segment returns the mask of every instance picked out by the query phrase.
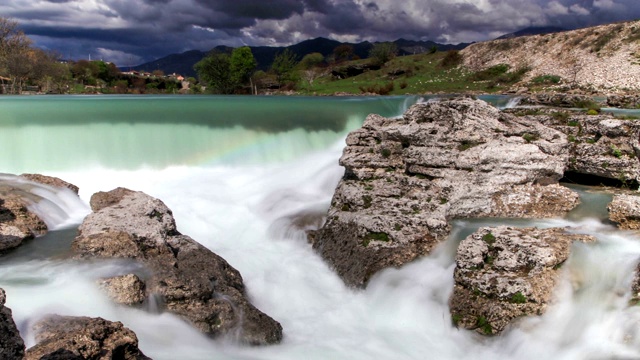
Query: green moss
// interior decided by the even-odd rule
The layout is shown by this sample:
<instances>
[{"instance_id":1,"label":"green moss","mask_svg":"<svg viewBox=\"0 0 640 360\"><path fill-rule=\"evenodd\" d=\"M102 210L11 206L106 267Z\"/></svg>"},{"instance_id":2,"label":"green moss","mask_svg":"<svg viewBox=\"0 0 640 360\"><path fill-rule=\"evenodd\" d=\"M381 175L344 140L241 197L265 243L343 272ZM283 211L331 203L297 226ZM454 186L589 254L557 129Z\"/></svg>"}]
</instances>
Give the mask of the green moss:
<instances>
[{"instance_id":1,"label":"green moss","mask_svg":"<svg viewBox=\"0 0 640 360\"><path fill-rule=\"evenodd\" d=\"M496 242L496 237L490 232L486 234L482 237L482 240L491 245Z\"/></svg>"},{"instance_id":2,"label":"green moss","mask_svg":"<svg viewBox=\"0 0 640 360\"><path fill-rule=\"evenodd\" d=\"M347 212L351 210L349 204L343 204L342 208L340 209L343 211Z\"/></svg>"},{"instance_id":3,"label":"green moss","mask_svg":"<svg viewBox=\"0 0 640 360\"><path fill-rule=\"evenodd\" d=\"M394 229L396 230L394 231L399 231L403 229L403 226L400 224L395 224Z\"/></svg>"},{"instance_id":4,"label":"green moss","mask_svg":"<svg viewBox=\"0 0 640 360\"><path fill-rule=\"evenodd\" d=\"M526 133L522 135L522 138L528 143L535 141L539 139L539 136L536 134Z\"/></svg>"},{"instance_id":5,"label":"green moss","mask_svg":"<svg viewBox=\"0 0 640 360\"><path fill-rule=\"evenodd\" d=\"M594 115L598 115L598 111L597 111L593 109L590 109L587 111L587 115L594 116Z\"/></svg>"},{"instance_id":6,"label":"green moss","mask_svg":"<svg viewBox=\"0 0 640 360\"><path fill-rule=\"evenodd\" d=\"M486 318L487 317L482 316L478 316L476 319L476 325L484 334L489 335L493 334L493 330L492 327Z\"/></svg>"},{"instance_id":7,"label":"green moss","mask_svg":"<svg viewBox=\"0 0 640 360\"><path fill-rule=\"evenodd\" d=\"M617 158L621 158L623 154L621 150L616 147L615 145L611 145L611 154Z\"/></svg>"},{"instance_id":8,"label":"green moss","mask_svg":"<svg viewBox=\"0 0 640 360\"><path fill-rule=\"evenodd\" d=\"M462 319L463 318L462 315L458 314L453 314L451 320L452 318L452 322L453 326L458 327L458 325Z\"/></svg>"},{"instance_id":9,"label":"green moss","mask_svg":"<svg viewBox=\"0 0 640 360\"><path fill-rule=\"evenodd\" d=\"M551 113L551 117L558 121L562 122L566 122L569 120L570 114L567 112L563 111L559 111L552 114Z\"/></svg>"},{"instance_id":10,"label":"green moss","mask_svg":"<svg viewBox=\"0 0 640 360\"><path fill-rule=\"evenodd\" d=\"M527 298L520 292L517 292L511 296L510 301L511 303L522 304L526 303L527 302Z\"/></svg>"},{"instance_id":11,"label":"green moss","mask_svg":"<svg viewBox=\"0 0 640 360\"><path fill-rule=\"evenodd\" d=\"M375 241L388 242L390 241L388 234L381 232L371 232L364 238L362 243L365 247L369 245L371 241Z\"/></svg>"},{"instance_id":12,"label":"green moss","mask_svg":"<svg viewBox=\"0 0 640 360\"><path fill-rule=\"evenodd\" d=\"M440 200L440 204L444 205L444 204L448 203L448 199L444 197L441 197Z\"/></svg>"},{"instance_id":13,"label":"green moss","mask_svg":"<svg viewBox=\"0 0 640 360\"><path fill-rule=\"evenodd\" d=\"M572 121L568 121L567 124L569 126L574 126L572 127L579 126L579 122L574 120L570 120Z\"/></svg>"},{"instance_id":14,"label":"green moss","mask_svg":"<svg viewBox=\"0 0 640 360\"><path fill-rule=\"evenodd\" d=\"M391 154L391 150L386 148L382 148L384 149L381 149L381 154L384 158L388 158Z\"/></svg>"}]
</instances>

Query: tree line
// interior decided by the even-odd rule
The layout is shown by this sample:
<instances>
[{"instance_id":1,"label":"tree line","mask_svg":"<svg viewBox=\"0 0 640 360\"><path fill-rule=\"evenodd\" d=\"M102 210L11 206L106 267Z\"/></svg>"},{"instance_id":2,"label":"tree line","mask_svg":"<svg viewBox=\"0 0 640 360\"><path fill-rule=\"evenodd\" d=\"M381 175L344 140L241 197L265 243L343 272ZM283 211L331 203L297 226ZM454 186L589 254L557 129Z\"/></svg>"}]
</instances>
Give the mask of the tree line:
<instances>
[{"instance_id":1,"label":"tree line","mask_svg":"<svg viewBox=\"0 0 640 360\"><path fill-rule=\"evenodd\" d=\"M299 60L293 52L286 48L282 53L276 54L268 71L256 70L257 63L249 47L245 46L228 51L213 51L194 66L200 81L206 88L208 93L221 94L257 94L259 90L294 90L303 81L311 87L316 78L328 74L330 66L357 59L353 47L347 44L343 44L336 47L331 55L326 57L317 52L307 54ZM397 53L396 45L390 42L374 43L369 53L369 63L377 65L382 65L394 58Z\"/></svg>"},{"instance_id":2,"label":"tree line","mask_svg":"<svg viewBox=\"0 0 640 360\"><path fill-rule=\"evenodd\" d=\"M295 90L302 82L312 86L315 79L328 73L331 65L357 59L352 47L346 44L336 47L331 55L325 58L322 54L315 52L306 55L300 60L289 48L276 55L268 71L256 70L257 63L249 47L240 47L228 52L212 52L194 66L199 78L182 79L166 76L159 70L143 75L122 72L115 64L98 60L63 61L60 54L34 47L31 39L20 30L17 22L0 16L0 93L11 94L21 94L26 90L35 92L64 94L73 93L174 93L178 91L193 93L207 92L217 94L256 94L260 91L269 90ZM369 55L372 62L385 63L395 56L397 50L393 43L376 43L372 48Z\"/></svg>"}]
</instances>

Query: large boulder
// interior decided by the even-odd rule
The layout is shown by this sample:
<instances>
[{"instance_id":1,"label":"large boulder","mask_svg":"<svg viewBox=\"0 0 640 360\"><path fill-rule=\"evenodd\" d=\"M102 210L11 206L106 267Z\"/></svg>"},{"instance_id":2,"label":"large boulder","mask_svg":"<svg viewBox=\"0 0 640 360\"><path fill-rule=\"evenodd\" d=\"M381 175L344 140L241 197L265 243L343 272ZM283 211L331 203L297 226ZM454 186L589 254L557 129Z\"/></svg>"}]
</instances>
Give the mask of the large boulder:
<instances>
[{"instance_id":1,"label":"large boulder","mask_svg":"<svg viewBox=\"0 0 640 360\"><path fill-rule=\"evenodd\" d=\"M336 189L325 225L310 237L316 250L329 262L348 285L362 287L377 271L390 266L400 266L426 254L450 233L450 219L476 217L523 217L534 218L562 216L579 203L578 195L567 188L558 185L569 157L569 145L564 134L532 120L504 113L482 101L465 98L414 105L401 119L389 119L371 114L361 128L349 134L340 162L345 168L345 174Z\"/></svg>"},{"instance_id":2,"label":"large boulder","mask_svg":"<svg viewBox=\"0 0 640 360\"><path fill-rule=\"evenodd\" d=\"M35 338L37 344L27 350L25 360L55 359L78 360L110 360L114 359L131 360L145 360L150 359L142 353L138 347L138 340L136 334L119 322L112 322L101 318L75 317L52 315L40 321L34 325Z\"/></svg>"},{"instance_id":3,"label":"large boulder","mask_svg":"<svg viewBox=\"0 0 640 360\"><path fill-rule=\"evenodd\" d=\"M268 344L280 342L282 335L282 328L280 324L253 306L247 298L241 274L223 259L189 237L179 233L171 212L163 202L143 193L120 188L107 193L98 193L92 197L91 203L94 212L86 217L72 246L77 258L85 259L102 258L123 258L136 260L143 265L146 271L144 289L146 296L153 294L161 297L163 308L186 319L203 332L213 336L233 336L248 344ZM118 285L125 281L136 283L141 280L129 278L113 280L108 288L112 298L122 298L124 303L136 303L140 287L134 287Z\"/></svg>"},{"instance_id":4,"label":"large boulder","mask_svg":"<svg viewBox=\"0 0 640 360\"><path fill-rule=\"evenodd\" d=\"M25 349L24 343L13 319L11 310L5 306L6 298L6 294L4 290L0 288L0 359L21 359L24 357Z\"/></svg>"},{"instance_id":5,"label":"large boulder","mask_svg":"<svg viewBox=\"0 0 640 360\"><path fill-rule=\"evenodd\" d=\"M516 318L529 315L542 315L552 298L552 291L556 284L558 276L557 269L567 260L572 241L596 241L592 236L569 234L560 228L543 229L529 228L518 229L504 226L493 228L482 228L466 238L460 243L457 252L454 274L455 286L449 302L453 323L457 326L474 330L487 335L499 333Z\"/></svg>"}]
</instances>

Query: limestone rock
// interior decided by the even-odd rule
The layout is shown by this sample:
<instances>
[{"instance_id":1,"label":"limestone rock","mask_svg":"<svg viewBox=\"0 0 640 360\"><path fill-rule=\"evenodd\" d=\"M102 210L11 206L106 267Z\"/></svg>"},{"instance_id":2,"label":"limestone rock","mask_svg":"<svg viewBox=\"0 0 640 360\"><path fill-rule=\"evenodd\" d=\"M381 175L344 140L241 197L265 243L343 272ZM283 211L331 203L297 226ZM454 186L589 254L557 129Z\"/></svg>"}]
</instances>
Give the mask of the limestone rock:
<instances>
[{"instance_id":1,"label":"limestone rock","mask_svg":"<svg viewBox=\"0 0 640 360\"><path fill-rule=\"evenodd\" d=\"M457 326L478 331L483 334L497 334L518 317L543 314L552 298L552 291L557 281L557 270L568 257L572 241L596 241L592 236L569 234L560 228L543 229L529 228L518 229L504 226L495 228L482 228L462 241L458 248L454 273L455 286L449 302L453 322Z\"/></svg>"},{"instance_id":2,"label":"limestone rock","mask_svg":"<svg viewBox=\"0 0 640 360\"><path fill-rule=\"evenodd\" d=\"M640 229L640 196L625 194L615 194L612 201L607 207L610 220L616 223L619 228L627 230L636 230Z\"/></svg>"},{"instance_id":3,"label":"limestone rock","mask_svg":"<svg viewBox=\"0 0 640 360\"><path fill-rule=\"evenodd\" d=\"M4 290L0 288L0 359L23 359L25 351L25 346L13 319L11 310L5 306L6 298L6 294Z\"/></svg>"},{"instance_id":4,"label":"limestone rock","mask_svg":"<svg viewBox=\"0 0 640 360\"><path fill-rule=\"evenodd\" d=\"M102 318L72 317L53 315L34 325L37 344L27 350L25 360L52 359L76 359L105 360L117 359L130 360L143 360L150 359L142 353L138 347L138 340L134 332L124 326L119 322L111 322Z\"/></svg>"},{"instance_id":5,"label":"limestone rock","mask_svg":"<svg viewBox=\"0 0 640 360\"><path fill-rule=\"evenodd\" d=\"M523 98L520 103L523 105L544 105L562 107L579 107L583 103L594 101L592 96L577 94L572 94L562 92L564 93L540 93L532 94Z\"/></svg>"},{"instance_id":6,"label":"limestone rock","mask_svg":"<svg viewBox=\"0 0 640 360\"><path fill-rule=\"evenodd\" d=\"M562 176L569 156L569 145L564 134L534 121L504 113L482 101L463 98L415 105L400 119L389 119L371 114L361 128L349 134L340 162L345 168L345 174L335 192L325 225L312 236L314 248L329 262L348 285L363 286L373 274L386 267L402 265L428 253L438 242L446 238L450 230L449 221L454 218L498 216L503 217L560 217L578 204L578 194L556 184Z\"/></svg>"},{"instance_id":7,"label":"limestone rock","mask_svg":"<svg viewBox=\"0 0 640 360\"><path fill-rule=\"evenodd\" d=\"M138 305L143 303L146 299L145 284L136 274L128 274L127 275L119 276L106 279L102 279L99 283L100 287L105 291L111 300L117 303L125 305Z\"/></svg>"},{"instance_id":8,"label":"limestone rock","mask_svg":"<svg viewBox=\"0 0 640 360\"><path fill-rule=\"evenodd\" d=\"M26 173L19 176L30 181L47 185L54 187L62 187L67 188L71 190L78 195L79 191L78 186L74 185L56 177L47 176L40 174L26 174Z\"/></svg>"},{"instance_id":9,"label":"limestone rock","mask_svg":"<svg viewBox=\"0 0 640 360\"><path fill-rule=\"evenodd\" d=\"M619 108L627 108L636 109L640 107L640 96L636 95L625 95L614 94L607 96L607 106Z\"/></svg>"},{"instance_id":10,"label":"limestone rock","mask_svg":"<svg viewBox=\"0 0 640 360\"><path fill-rule=\"evenodd\" d=\"M72 246L77 258L127 258L139 261L151 275L146 278L146 295L156 294L162 297L164 309L180 315L202 331L212 336L237 336L240 341L252 344L268 344L280 342L282 335L282 328L280 324L257 309L246 298L241 274L223 259L189 237L178 233L172 213L164 203L143 193L120 188L108 193L98 193L91 202L96 211L86 217Z\"/></svg>"},{"instance_id":11,"label":"limestone rock","mask_svg":"<svg viewBox=\"0 0 640 360\"><path fill-rule=\"evenodd\" d=\"M566 171L572 174L573 180L582 183L592 182L599 186L599 181L606 182L610 180L629 186L635 187L640 181L640 163L638 159L640 152L640 125L637 121L618 119L609 114L591 116L584 114L572 114L561 116L541 116L527 117L532 120L539 121L566 134L571 144L569 160Z\"/></svg>"}]
</instances>

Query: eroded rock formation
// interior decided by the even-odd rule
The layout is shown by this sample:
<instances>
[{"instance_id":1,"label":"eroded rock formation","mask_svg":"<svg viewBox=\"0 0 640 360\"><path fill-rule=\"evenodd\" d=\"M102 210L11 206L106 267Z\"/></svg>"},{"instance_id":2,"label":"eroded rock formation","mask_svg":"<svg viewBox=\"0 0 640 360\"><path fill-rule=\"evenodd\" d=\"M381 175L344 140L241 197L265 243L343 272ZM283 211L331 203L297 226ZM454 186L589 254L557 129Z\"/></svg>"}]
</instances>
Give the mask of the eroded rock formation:
<instances>
[{"instance_id":1,"label":"eroded rock formation","mask_svg":"<svg viewBox=\"0 0 640 360\"><path fill-rule=\"evenodd\" d=\"M6 294L4 290L0 288L0 359L21 359L24 357L25 349L24 343L13 319L11 310L5 306L6 298Z\"/></svg>"},{"instance_id":2,"label":"eroded rock formation","mask_svg":"<svg viewBox=\"0 0 640 360\"><path fill-rule=\"evenodd\" d=\"M236 336L240 341L251 344L268 344L280 342L282 335L282 328L280 324L253 306L246 297L241 274L223 259L189 237L178 232L171 212L164 203L143 193L120 188L106 193L97 193L92 197L91 204L94 212L86 217L72 246L77 258L85 259L98 258L127 258L140 262L151 274L144 280L145 296L159 295L166 310L180 315L202 331L212 336ZM126 299L120 302L137 302L137 290L132 293L132 287L116 285L122 282L122 278L109 281L111 297Z\"/></svg>"},{"instance_id":3,"label":"eroded rock formation","mask_svg":"<svg viewBox=\"0 0 640 360\"><path fill-rule=\"evenodd\" d=\"M631 230L636 230L640 229L640 196L628 194L615 194L612 201L607 207L610 220L617 224L620 229Z\"/></svg>"},{"instance_id":4,"label":"eroded rock formation","mask_svg":"<svg viewBox=\"0 0 640 360\"><path fill-rule=\"evenodd\" d=\"M389 119L370 114L362 128L350 133L340 164L345 167L345 174L334 195L326 224L312 236L313 246L335 269L348 285L363 286L377 271L390 266L399 266L426 254L450 232L449 220L456 218L483 217L560 217L578 204L578 195L557 183L563 175L570 149L565 135L536 121L503 113L482 101L464 98L445 101L414 105L401 119Z\"/></svg>"},{"instance_id":5,"label":"eroded rock formation","mask_svg":"<svg viewBox=\"0 0 640 360\"><path fill-rule=\"evenodd\" d=\"M542 314L552 299L552 291L556 284L558 276L557 270L568 257L572 241L596 241L592 236L568 234L561 228L546 229L526 228L515 228L502 226L494 228L482 228L462 241L458 248L454 273L455 286L449 302L453 322L457 326L478 331L483 334L497 334L518 317Z\"/></svg>"},{"instance_id":6,"label":"eroded rock formation","mask_svg":"<svg viewBox=\"0 0 640 360\"><path fill-rule=\"evenodd\" d=\"M145 360L150 359L142 353L138 347L138 340L136 334L119 322L112 322L101 318L75 317L52 315L34 325L35 336L37 344L27 350L25 360L54 359L70 359L103 360L119 359L128 360Z\"/></svg>"}]
</instances>

